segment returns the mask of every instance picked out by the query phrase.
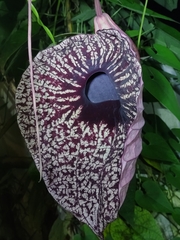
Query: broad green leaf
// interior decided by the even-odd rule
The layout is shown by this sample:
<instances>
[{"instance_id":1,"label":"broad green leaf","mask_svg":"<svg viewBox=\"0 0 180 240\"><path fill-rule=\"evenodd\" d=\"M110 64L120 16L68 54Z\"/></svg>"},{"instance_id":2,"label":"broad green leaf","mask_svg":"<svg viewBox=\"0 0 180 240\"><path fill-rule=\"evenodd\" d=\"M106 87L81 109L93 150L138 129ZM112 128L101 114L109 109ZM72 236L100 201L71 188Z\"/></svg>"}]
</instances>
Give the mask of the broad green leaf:
<instances>
[{"instance_id":1,"label":"broad green leaf","mask_svg":"<svg viewBox=\"0 0 180 240\"><path fill-rule=\"evenodd\" d=\"M119 239L123 240L132 239L132 235L133 237L131 230L121 218L117 218L117 219L110 223L106 228L104 232L105 237L109 232L113 240L119 240ZM121 235L121 239L120 237Z\"/></svg>"},{"instance_id":2,"label":"broad green leaf","mask_svg":"<svg viewBox=\"0 0 180 240\"><path fill-rule=\"evenodd\" d=\"M172 214L173 218L177 223L178 224L180 225L180 208L176 208L174 209Z\"/></svg>"},{"instance_id":3,"label":"broad green leaf","mask_svg":"<svg viewBox=\"0 0 180 240\"><path fill-rule=\"evenodd\" d=\"M166 47L174 53L179 60L180 58L180 47L179 49L180 41L180 34L176 34L178 33L174 30L174 33L172 30L169 34L165 29L158 28L156 25L156 27L152 33L152 37L154 41L154 43L158 44L162 46ZM166 24L167 28L168 30L168 26Z\"/></svg>"},{"instance_id":4,"label":"broad green leaf","mask_svg":"<svg viewBox=\"0 0 180 240\"><path fill-rule=\"evenodd\" d=\"M158 170L161 171L161 164L156 161L150 160L151 159L144 158L145 162L147 162L149 165Z\"/></svg>"},{"instance_id":5,"label":"broad green leaf","mask_svg":"<svg viewBox=\"0 0 180 240\"><path fill-rule=\"evenodd\" d=\"M113 240L110 234L106 236L105 239L106 240Z\"/></svg>"},{"instance_id":6,"label":"broad green leaf","mask_svg":"<svg viewBox=\"0 0 180 240\"><path fill-rule=\"evenodd\" d=\"M180 190L180 182L179 178L180 174L180 165L178 164L174 164L166 171L165 175L167 182L171 184L176 187L176 188Z\"/></svg>"},{"instance_id":7,"label":"broad green leaf","mask_svg":"<svg viewBox=\"0 0 180 240\"><path fill-rule=\"evenodd\" d=\"M64 238L63 223L63 221L59 218L61 217L58 217L53 224L50 231L49 235L48 240L61 240L61 239L63 240ZM78 239L81 240L81 239L82 238Z\"/></svg>"},{"instance_id":8,"label":"broad green leaf","mask_svg":"<svg viewBox=\"0 0 180 240\"><path fill-rule=\"evenodd\" d=\"M111 235L113 240L125 240L129 239L134 240L163 240L163 237L160 229L157 224L156 220L153 217L147 210L136 207L135 209L134 224L132 228L127 225L126 224L122 219L118 218L114 221L108 225L108 229Z\"/></svg>"},{"instance_id":9,"label":"broad green leaf","mask_svg":"<svg viewBox=\"0 0 180 240\"><path fill-rule=\"evenodd\" d=\"M135 210L135 224L133 227L134 233L135 233L132 239L135 240L164 240L161 230L153 216L147 210L136 207Z\"/></svg>"},{"instance_id":10,"label":"broad green leaf","mask_svg":"<svg viewBox=\"0 0 180 240\"><path fill-rule=\"evenodd\" d=\"M167 143L165 139L156 133L153 133L149 132L145 134L144 135L144 139L149 142L148 143L147 145L144 141L143 145L142 156L145 158L160 161L167 161L171 162L178 163L178 160L176 156Z\"/></svg>"},{"instance_id":11,"label":"broad green leaf","mask_svg":"<svg viewBox=\"0 0 180 240\"><path fill-rule=\"evenodd\" d=\"M123 204L120 209L119 214L119 215L123 217L123 219L125 219L127 223L130 223L128 224L133 225L134 223L134 216L135 200L136 183L136 179L135 176L134 176L130 183L130 185L129 185L125 200Z\"/></svg>"},{"instance_id":12,"label":"broad green leaf","mask_svg":"<svg viewBox=\"0 0 180 240\"><path fill-rule=\"evenodd\" d=\"M171 11L176 8L177 8L177 6L178 0L172 0L174 1L170 0L154 0L165 8L169 10L170 11Z\"/></svg>"},{"instance_id":13,"label":"broad green leaf","mask_svg":"<svg viewBox=\"0 0 180 240\"><path fill-rule=\"evenodd\" d=\"M180 144L175 140L171 138L168 140L168 141L171 147L176 151L180 153Z\"/></svg>"},{"instance_id":14,"label":"broad green leaf","mask_svg":"<svg viewBox=\"0 0 180 240\"><path fill-rule=\"evenodd\" d=\"M80 235L81 234L77 234L75 235L73 240L82 240L82 239Z\"/></svg>"},{"instance_id":15,"label":"broad green leaf","mask_svg":"<svg viewBox=\"0 0 180 240\"><path fill-rule=\"evenodd\" d=\"M174 28L164 23L163 22L156 19L155 24L157 28L162 30L168 34L169 36L173 36L172 37L177 39L179 43L180 39L180 32ZM165 41L165 43L169 43L167 42ZM171 43L173 42L168 42Z\"/></svg>"},{"instance_id":16,"label":"broad green leaf","mask_svg":"<svg viewBox=\"0 0 180 240\"><path fill-rule=\"evenodd\" d=\"M172 132L179 140L180 142L180 128L174 128L171 130Z\"/></svg>"},{"instance_id":17,"label":"broad green leaf","mask_svg":"<svg viewBox=\"0 0 180 240\"><path fill-rule=\"evenodd\" d=\"M169 139L170 135L169 136L170 130L166 123L157 115L153 113L153 111L152 107L156 108L157 105L152 103L150 103L149 106L152 110L152 113L148 114L147 115L144 111L144 116L146 120L146 124L149 126L144 129L144 127L143 126L143 130L145 133L150 132L155 132L160 135L165 139ZM144 104L145 108L145 110L148 106L145 105L147 104ZM163 119L163 116L162 117Z\"/></svg>"},{"instance_id":18,"label":"broad green leaf","mask_svg":"<svg viewBox=\"0 0 180 240\"><path fill-rule=\"evenodd\" d=\"M154 132L154 128L153 127L150 123L151 122L145 121L145 125L144 125L143 129L145 133L148 132ZM145 119L147 119L145 118L149 119L148 116L149 114L146 115L146 113L144 113Z\"/></svg>"},{"instance_id":19,"label":"broad green leaf","mask_svg":"<svg viewBox=\"0 0 180 240\"><path fill-rule=\"evenodd\" d=\"M180 61L176 56L168 47L160 45L160 44L155 43L154 45L153 43L153 47L146 47L144 48L147 53L157 61L161 63L172 67L180 71Z\"/></svg>"},{"instance_id":20,"label":"broad green leaf","mask_svg":"<svg viewBox=\"0 0 180 240\"><path fill-rule=\"evenodd\" d=\"M164 192L163 192L158 184L151 180L147 180L142 184L143 192L142 190L138 190L137 189L135 198L137 203L142 207L150 211L163 212L167 213L171 213L173 210L173 209Z\"/></svg>"},{"instance_id":21,"label":"broad green leaf","mask_svg":"<svg viewBox=\"0 0 180 240\"><path fill-rule=\"evenodd\" d=\"M71 232L71 227L72 217L73 217L71 213L68 212L67 211L63 217L64 219L62 220L60 216L58 216L53 225L49 234L48 240L58 240L73 239L74 235L72 230Z\"/></svg>"},{"instance_id":22,"label":"broad green leaf","mask_svg":"<svg viewBox=\"0 0 180 240\"><path fill-rule=\"evenodd\" d=\"M83 224L82 229L83 230L85 234L85 238L82 240L98 240L98 238L90 228L91 227L89 227L85 224Z\"/></svg>"},{"instance_id":23,"label":"broad green leaf","mask_svg":"<svg viewBox=\"0 0 180 240\"><path fill-rule=\"evenodd\" d=\"M3 72L4 68L4 67L8 59L27 41L27 21L25 20L21 25L19 29L14 29L14 30L10 35L0 50L0 68ZM33 35L37 33L39 31L40 27L38 24L39 23L34 22L33 24L32 22L32 30L33 28L32 35Z\"/></svg>"},{"instance_id":24,"label":"broad green leaf","mask_svg":"<svg viewBox=\"0 0 180 240\"><path fill-rule=\"evenodd\" d=\"M78 20L82 22L92 19L95 15L95 10L90 8L87 3L83 2L80 4L80 14L79 14L72 18L72 21L74 21Z\"/></svg>"},{"instance_id":25,"label":"broad green leaf","mask_svg":"<svg viewBox=\"0 0 180 240\"><path fill-rule=\"evenodd\" d=\"M126 0L116 0L112 1L114 2L121 5L123 7L129 10L142 14L144 9L144 8L145 7L140 4L134 2ZM174 21L174 20L168 17L161 14L155 12L147 8L146 11L146 16L150 16L153 17L167 20Z\"/></svg>"},{"instance_id":26,"label":"broad green leaf","mask_svg":"<svg viewBox=\"0 0 180 240\"><path fill-rule=\"evenodd\" d=\"M82 22L92 19L95 15L95 11L93 9L89 9L87 10L84 12L83 12L76 16L72 18L72 21L74 21L78 20Z\"/></svg>"},{"instance_id":27,"label":"broad green leaf","mask_svg":"<svg viewBox=\"0 0 180 240\"><path fill-rule=\"evenodd\" d=\"M174 71L174 73L172 74L167 73L169 81L172 86L172 87L177 94L180 95L180 71L173 69ZM180 55L180 49L179 51L179 57Z\"/></svg>"},{"instance_id":28,"label":"broad green leaf","mask_svg":"<svg viewBox=\"0 0 180 240\"><path fill-rule=\"evenodd\" d=\"M130 37L134 37L138 36L139 32L139 30L130 30L126 31L126 34Z\"/></svg>"},{"instance_id":29,"label":"broad green leaf","mask_svg":"<svg viewBox=\"0 0 180 240\"><path fill-rule=\"evenodd\" d=\"M154 68L149 66L143 65L142 67L143 71L143 75L144 85L147 90L165 107L168 109L180 120L180 107L174 92L170 84L163 74L161 72Z\"/></svg>"}]
</instances>

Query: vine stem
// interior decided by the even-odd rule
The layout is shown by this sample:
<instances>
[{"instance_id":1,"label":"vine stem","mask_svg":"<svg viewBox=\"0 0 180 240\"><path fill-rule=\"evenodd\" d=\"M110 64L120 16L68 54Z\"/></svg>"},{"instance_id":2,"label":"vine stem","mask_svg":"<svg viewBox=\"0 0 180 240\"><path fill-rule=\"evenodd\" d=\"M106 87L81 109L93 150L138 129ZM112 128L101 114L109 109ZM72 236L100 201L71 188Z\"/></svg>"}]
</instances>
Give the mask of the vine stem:
<instances>
[{"instance_id":1,"label":"vine stem","mask_svg":"<svg viewBox=\"0 0 180 240\"><path fill-rule=\"evenodd\" d=\"M35 121L37 137L38 154L39 156L39 168L40 178L39 182L42 178L42 163L41 154L40 141L39 128L37 112L36 102L35 95L35 91L33 77L33 69L32 52L32 41L31 37L32 29L32 25L31 16L32 16L31 12L31 8L32 4L31 5L31 0L28 0L28 49L29 65L30 77L31 85L32 95L33 105Z\"/></svg>"},{"instance_id":2,"label":"vine stem","mask_svg":"<svg viewBox=\"0 0 180 240\"><path fill-rule=\"evenodd\" d=\"M145 3L142 16L140 27L138 38L137 46L139 50L141 38L142 34L142 30L144 22L145 15L147 7L148 1L149 0L146 0Z\"/></svg>"}]
</instances>

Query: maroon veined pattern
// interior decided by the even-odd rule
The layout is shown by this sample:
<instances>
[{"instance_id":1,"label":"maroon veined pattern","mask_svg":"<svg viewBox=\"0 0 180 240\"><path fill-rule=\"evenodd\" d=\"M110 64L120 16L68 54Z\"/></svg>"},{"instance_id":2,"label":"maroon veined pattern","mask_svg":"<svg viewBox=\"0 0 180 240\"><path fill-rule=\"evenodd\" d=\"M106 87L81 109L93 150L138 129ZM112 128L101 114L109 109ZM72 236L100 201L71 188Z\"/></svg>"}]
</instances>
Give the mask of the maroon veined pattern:
<instances>
[{"instance_id":1,"label":"maroon veined pattern","mask_svg":"<svg viewBox=\"0 0 180 240\"><path fill-rule=\"evenodd\" d=\"M106 225L117 217L117 212L121 204L118 194L118 188L121 175L121 160L125 140L128 131L137 114L136 106L138 97L140 93L141 68L134 53L131 49L129 42L116 30L102 30L92 35L78 35L65 40L60 44L40 52L36 57L33 64L34 78L38 119L39 123L42 161L43 178L49 191L57 202L67 210L72 212L78 219L87 224L92 228L94 232L102 238L102 232ZM23 75L17 90L16 99L19 126L38 169L39 169L39 161L37 144L37 140L29 72L29 67ZM115 87L119 95L120 101L109 101L101 103L92 104L85 95L85 89L87 81L92 74L99 71L104 72L113 79Z\"/></svg>"}]
</instances>

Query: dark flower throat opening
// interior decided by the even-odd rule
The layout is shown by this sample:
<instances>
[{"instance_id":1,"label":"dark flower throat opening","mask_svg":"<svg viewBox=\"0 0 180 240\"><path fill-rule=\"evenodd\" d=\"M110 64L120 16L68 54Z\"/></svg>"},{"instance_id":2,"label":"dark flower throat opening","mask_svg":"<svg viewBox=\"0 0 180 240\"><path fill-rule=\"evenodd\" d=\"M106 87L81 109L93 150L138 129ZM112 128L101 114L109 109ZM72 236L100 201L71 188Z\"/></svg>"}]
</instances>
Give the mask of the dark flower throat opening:
<instances>
[{"instance_id":1,"label":"dark flower throat opening","mask_svg":"<svg viewBox=\"0 0 180 240\"><path fill-rule=\"evenodd\" d=\"M86 96L90 101L94 103L98 103L107 101L112 100L119 100L119 97L112 80L108 75L103 72L97 72L90 77L87 82L85 92Z\"/></svg>"}]
</instances>

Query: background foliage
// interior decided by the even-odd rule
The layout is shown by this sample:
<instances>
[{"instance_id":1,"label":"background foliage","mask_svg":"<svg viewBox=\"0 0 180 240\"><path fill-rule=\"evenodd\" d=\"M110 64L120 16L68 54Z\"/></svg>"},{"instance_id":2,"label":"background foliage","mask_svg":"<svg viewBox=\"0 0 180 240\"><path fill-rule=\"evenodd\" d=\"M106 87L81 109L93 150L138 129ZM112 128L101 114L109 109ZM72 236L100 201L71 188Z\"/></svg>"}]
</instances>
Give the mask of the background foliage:
<instances>
[{"instance_id":1,"label":"background foliage","mask_svg":"<svg viewBox=\"0 0 180 240\"><path fill-rule=\"evenodd\" d=\"M131 182L126 199L119 213L119 217L104 230L105 240L125 240L129 239L136 240L176 240L180 239L180 114L180 33L178 9L179 1L151 0L148 4L139 43L144 84L144 102L145 110L144 115L146 123L143 129L143 150L138 161L136 174ZM92 240L98 239L87 226L81 223L70 214L65 212L54 201L47 191L42 181L38 183L39 177L33 162L21 136L17 125L14 99L15 89L23 72L28 67L27 44L27 2L23 0L0 0L0 142L0 240L67 240L71 239L78 240ZM93 33L93 18L95 14L92 0L83 1L57 0L33 0L33 29L32 33L33 51L34 56L41 50L54 43L60 43L64 39L75 34L84 33ZM144 1L136 0L108 0L102 2L103 8L114 20L133 40L137 44L144 6Z\"/></svg>"}]
</instances>

